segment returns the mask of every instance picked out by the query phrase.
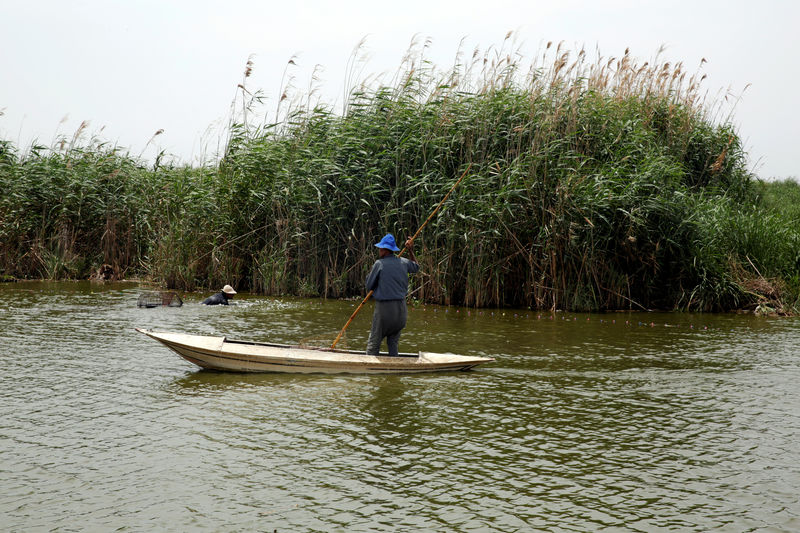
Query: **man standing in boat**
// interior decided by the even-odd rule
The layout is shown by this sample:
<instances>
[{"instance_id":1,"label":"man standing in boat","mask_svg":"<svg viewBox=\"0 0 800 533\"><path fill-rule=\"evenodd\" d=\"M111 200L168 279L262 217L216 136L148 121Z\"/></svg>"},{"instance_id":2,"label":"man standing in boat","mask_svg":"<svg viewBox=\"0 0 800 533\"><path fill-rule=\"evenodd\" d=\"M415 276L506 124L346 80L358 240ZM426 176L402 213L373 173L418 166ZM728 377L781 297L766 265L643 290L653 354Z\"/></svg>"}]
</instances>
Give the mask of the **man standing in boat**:
<instances>
[{"instance_id":1,"label":"man standing in boat","mask_svg":"<svg viewBox=\"0 0 800 533\"><path fill-rule=\"evenodd\" d=\"M378 248L379 257L374 264L366 280L366 289L374 292L375 308L366 351L367 355L378 355L381 343L386 337L389 355L395 356L399 354L399 339L401 330L405 327L407 320L406 298L408 287L408 275L418 272L419 268L412 248L413 240L409 238L405 244L410 259L398 257L394 253L400 251L392 234L387 234L374 246Z\"/></svg>"},{"instance_id":2,"label":"man standing in boat","mask_svg":"<svg viewBox=\"0 0 800 533\"><path fill-rule=\"evenodd\" d=\"M204 305L229 305L228 300L233 298L236 292L231 286L226 284L220 292L213 295L200 302Z\"/></svg>"}]
</instances>

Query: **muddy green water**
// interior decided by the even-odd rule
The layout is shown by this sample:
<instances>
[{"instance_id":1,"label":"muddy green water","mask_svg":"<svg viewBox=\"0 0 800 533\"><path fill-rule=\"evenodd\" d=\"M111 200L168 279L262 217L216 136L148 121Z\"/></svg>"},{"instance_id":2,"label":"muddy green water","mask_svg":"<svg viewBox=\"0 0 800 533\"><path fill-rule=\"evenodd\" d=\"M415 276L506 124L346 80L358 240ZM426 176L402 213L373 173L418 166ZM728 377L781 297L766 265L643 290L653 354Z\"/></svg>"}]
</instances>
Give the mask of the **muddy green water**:
<instances>
[{"instance_id":1,"label":"muddy green water","mask_svg":"<svg viewBox=\"0 0 800 533\"><path fill-rule=\"evenodd\" d=\"M283 342L332 340L357 303L242 296L234 307L207 307L197 304L204 295L186 295L183 308L138 309L135 302L142 289L137 284L18 283L0 285L2 342L0 353L0 530L7 531L661 531L798 531L800 522L800 320L728 315L648 314L584 315L421 307L412 310L400 348L492 355L498 362L470 372L405 376L225 374L202 371L133 329L139 327ZM371 311L368 307L349 328L349 347L365 345Z\"/></svg>"}]
</instances>

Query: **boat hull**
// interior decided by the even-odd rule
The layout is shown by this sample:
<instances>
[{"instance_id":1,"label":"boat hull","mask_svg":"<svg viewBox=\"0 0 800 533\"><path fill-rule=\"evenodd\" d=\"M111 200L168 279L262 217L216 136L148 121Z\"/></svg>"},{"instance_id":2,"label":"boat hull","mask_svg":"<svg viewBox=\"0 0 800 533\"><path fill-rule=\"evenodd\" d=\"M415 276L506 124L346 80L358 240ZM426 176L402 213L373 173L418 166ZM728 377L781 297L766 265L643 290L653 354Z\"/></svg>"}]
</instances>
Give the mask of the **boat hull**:
<instances>
[{"instance_id":1,"label":"boat hull","mask_svg":"<svg viewBox=\"0 0 800 533\"><path fill-rule=\"evenodd\" d=\"M291 373L352 373L367 374L412 373L468 370L480 364L491 362L492 358L424 352L394 356L383 354L374 356L355 351L306 348L286 345L229 340L225 337L190 335L178 333L158 332L137 328L138 331L160 342L188 361L202 368L220 371L261 373L268 372Z\"/></svg>"}]
</instances>

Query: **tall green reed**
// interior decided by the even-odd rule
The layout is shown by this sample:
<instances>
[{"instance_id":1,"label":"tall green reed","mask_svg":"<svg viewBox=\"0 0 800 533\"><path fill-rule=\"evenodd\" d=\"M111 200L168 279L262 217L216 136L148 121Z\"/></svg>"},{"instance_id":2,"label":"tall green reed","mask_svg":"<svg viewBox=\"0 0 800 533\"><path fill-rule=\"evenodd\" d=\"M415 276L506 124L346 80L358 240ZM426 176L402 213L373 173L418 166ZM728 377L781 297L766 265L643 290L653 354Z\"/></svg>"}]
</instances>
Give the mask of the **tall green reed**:
<instances>
[{"instance_id":1,"label":"tall green reed","mask_svg":"<svg viewBox=\"0 0 800 533\"><path fill-rule=\"evenodd\" d=\"M796 279L800 270L791 248L798 231L760 208L740 139L728 120L720 120L720 105L706 101L700 74L688 74L682 64L640 63L626 51L622 57L589 59L584 51L572 52L551 44L528 65L508 42L499 48L466 57L460 50L453 69L441 71L424 58L424 50L411 50L390 83L360 84L351 79L344 113L311 101L310 94L292 94L290 82L285 84L273 119L257 123L261 95L244 89L250 62L236 97L226 148L217 164L194 167L167 165L150 168L110 147L88 148L73 143L63 151L32 150L22 157L6 142L0 176L14 195L3 202L4 272L16 275L78 275L101 261L115 264L124 272L141 272L176 289L214 288L226 282L261 293L340 297L362 294L364 277L375 257L371 244L389 230L399 237L413 233L460 173L471 164L470 175L416 243L423 272L414 282L413 295L425 301L474 306L526 306L543 309L683 308L709 310L747 306L776 295L761 281ZM48 250L73 266L56 273L29 249ZM796 284L774 281L771 286L797 294ZM51 186L66 194L47 196Z\"/></svg>"}]
</instances>

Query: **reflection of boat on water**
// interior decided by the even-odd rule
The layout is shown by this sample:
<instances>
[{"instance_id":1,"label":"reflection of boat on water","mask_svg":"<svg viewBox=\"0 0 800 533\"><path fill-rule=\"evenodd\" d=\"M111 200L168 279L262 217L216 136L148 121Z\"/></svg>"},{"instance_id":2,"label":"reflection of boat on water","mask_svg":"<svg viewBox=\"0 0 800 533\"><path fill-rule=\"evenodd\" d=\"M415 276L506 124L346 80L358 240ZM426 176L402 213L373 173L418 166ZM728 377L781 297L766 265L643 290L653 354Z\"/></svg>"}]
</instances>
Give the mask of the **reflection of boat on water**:
<instances>
[{"instance_id":1,"label":"reflection of boat on water","mask_svg":"<svg viewBox=\"0 0 800 533\"><path fill-rule=\"evenodd\" d=\"M341 373L409 373L468 370L480 364L494 361L486 357L472 357L446 353L420 352L416 354L401 354L397 356L382 354L378 356L367 355L357 351L308 348L287 345L229 340L225 337L190 335L178 333L158 332L137 328L138 331L159 341L187 360L201 367L215 370L237 372Z\"/></svg>"},{"instance_id":2,"label":"reflection of boat on water","mask_svg":"<svg viewBox=\"0 0 800 533\"><path fill-rule=\"evenodd\" d=\"M208 394L232 390L242 390L252 386L263 388L277 387L281 389L299 383L319 383L319 380L331 380L335 375L317 374L307 374L236 372L222 372L195 367L191 367L165 384L171 390L191 395L202 394Z\"/></svg>"}]
</instances>

